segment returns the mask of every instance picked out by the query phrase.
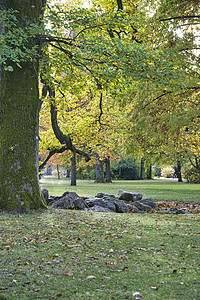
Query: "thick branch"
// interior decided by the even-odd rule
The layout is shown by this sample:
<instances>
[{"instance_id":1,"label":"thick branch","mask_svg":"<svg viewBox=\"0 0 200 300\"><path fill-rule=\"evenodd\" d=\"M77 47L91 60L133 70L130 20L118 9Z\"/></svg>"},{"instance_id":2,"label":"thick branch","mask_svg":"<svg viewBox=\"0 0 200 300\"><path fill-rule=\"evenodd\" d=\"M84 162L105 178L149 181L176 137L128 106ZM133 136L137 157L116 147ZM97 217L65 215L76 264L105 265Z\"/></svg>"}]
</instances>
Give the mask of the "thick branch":
<instances>
[{"instance_id":1,"label":"thick branch","mask_svg":"<svg viewBox=\"0 0 200 300\"><path fill-rule=\"evenodd\" d=\"M121 0L117 0L118 10L123 10L123 5Z\"/></svg>"},{"instance_id":2,"label":"thick branch","mask_svg":"<svg viewBox=\"0 0 200 300\"><path fill-rule=\"evenodd\" d=\"M102 104L103 98L103 94L101 90L100 96L100 100L99 104L100 112L99 116L98 121L101 127L101 118L103 114Z\"/></svg>"},{"instance_id":3,"label":"thick branch","mask_svg":"<svg viewBox=\"0 0 200 300\"><path fill-rule=\"evenodd\" d=\"M60 130L57 119L57 112L54 101L52 99L51 108L51 122L54 133L56 137L59 141L62 145L63 144L67 147L66 150L71 150L72 152L77 153L80 155L85 156L86 161L88 161L90 160L90 156L86 153L85 152L78 149L72 144L72 141L70 135L66 135Z\"/></svg>"},{"instance_id":4,"label":"thick branch","mask_svg":"<svg viewBox=\"0 0 200 300\"><path fill-rule=\"evenodd\" d=\"M160 19L157 20L161 21L166 21L180 19L189 19L196 18L200 18L200 15L193 15L189 16L182 16L172 17Z\"/></svg>"},{"instance_id":5,"label":"thick branch","mask_svg":"<svg viewBox=\"0 0 200 300\"><path fill-rule=\"evenodd\" d=\"M60 148L53 148L49 150L49 153L45 160L41 163L39 167L39 171L40 171L44 168L46 164L52 156L56 154L57 153L62 153L67 150L68 150L66 146L64 146Z\"/></svg>"},{"instance_id":6,"label":"thick branch","mask_svg":"<svg viewBox=\"0 0 200 300\"><path fill-rule=\"evenodd\" d=\"M68 133L67 135L62 132L58 124L57 115L57 110L55 104L55 92L49 85L45 84L43 87L42 95L45 97L47 95L47 91L51 100L51 107L50 111L51 115L51 122L52 128L56 137L61 144L64 145L64 148L60 148L62 149L69 150L80 155L85 157L86 161L88 161L91 159L89 155L83 151L76 148L72 143L72 141L70 136ZM63 153L61 152L56 152L53 154L58 153ZM53 155L52 153L51 157ZM43 82L44 84L44 79Z\"/></svg>"},{"instance_id":7,"label":"thick branch","mask_svg":"<svg viewBox=\"0 0 200 300\"><path fill-rule=\"evenodd\" d=\"M198 160L199 159L195 158L195 163L194 163L187 152L186 152L188 156L189 160L191 164L195 169L200 170L200 166L199 165Z\"/></svg>"}]
</instances>

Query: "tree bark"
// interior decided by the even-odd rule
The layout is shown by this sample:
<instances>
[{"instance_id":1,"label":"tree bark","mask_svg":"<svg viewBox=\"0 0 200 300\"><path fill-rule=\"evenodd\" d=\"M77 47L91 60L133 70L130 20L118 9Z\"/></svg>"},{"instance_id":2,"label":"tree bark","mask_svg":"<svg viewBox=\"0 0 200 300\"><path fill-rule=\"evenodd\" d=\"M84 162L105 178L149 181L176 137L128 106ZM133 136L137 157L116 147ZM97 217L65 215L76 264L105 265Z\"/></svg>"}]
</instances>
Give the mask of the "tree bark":
<instances>
[{"instance_id":1,"label":"tree bark","mask_svg":"<svg viewBox=\"0 0 200 300\"><path fill-rule=\"evenodd\" d=\"M152 179L152 164L150 164L148 170L147 175L147 179Z\"/></svg>"},{"instance_id":2,"label":"tree bark","mask_svg":"<svg viewBox=\"0 0 200 300\"><path fill-rule=\"evenodd\" d=\"M111 183L112 182L111 178L110 165L110 160L108 156L104 161L105 161L105 180L107 183Z\"/></svg>"},{"instance_id":3,"label":"tree bark","mask_svg":"<svg viewBox=\"0 0 200 300\"><path fill-rule=\"evenodd\" d=\"M183 182L182 178L181 169L181 162L179 161L177 161L177 170L178 182Z\"/></svg>"},{"instance_id":4,"label":"tree bark","mask_svg":"<svg viewBox=\"0 0 200 300\"><path fill-rule=\"evenodd\" d=\"M141 158L141 166L140 175L140 179L142 179L143 181L144 177L144 170L145 172L144 163L144 158Z\"/></svg>"},{"instance_id":5,"label":"tree bark","mask_svg":"<svg viewBox=\"0 0 200 300\"><path fill-rule=\"evenodd\" d=\"M71 186L76 186L76 155L74 152L73 155L71 158Z\"/></svg>"},{"instance_id":6,"label":"tree bark","mask_svg":"<svg viewBox=\"0 0 200 300\"><path fill-rule=\"evenodd\" d=\"M98 154L98 153L93 154L95 155L96 161L95 165L96 167L96 174L95 183L105 183L104 176L103 167L103 163Z\"/></svg>"},{"instance_id":7,"label":"tree bark","mask_svg":"<svg viewBox=\"0 0 200 300\"><path fill-rule=\"evenodd\" d=\"M57 174L58 180L60 180L60 176L59 165L57 165Z\"/></svg>"},{"instance_id":8,"label":"tree bark","mask_svg":"<svg viewBox=\"0 0 200 300\"><path fill-rule=\"evenodd\" d=\"M0 208L4 210L16 213L27 211L31 209L46 208L39 186L38 161L38 112L40 104L39 100L38 81L38 61L36 58L35 61L29 61L21 63L21 68L17 67L14 63L10 63L13 68L13 72L6 71L2 69L0 91L0 183ZM24 0L20 1L14 0L5 0L6 9L10 8L18 11L19 25L24 26L28 23L38 23L41 16L44 1L40 0L36 0L34 4L31 0Z\"/></svg>"}]
</instances>

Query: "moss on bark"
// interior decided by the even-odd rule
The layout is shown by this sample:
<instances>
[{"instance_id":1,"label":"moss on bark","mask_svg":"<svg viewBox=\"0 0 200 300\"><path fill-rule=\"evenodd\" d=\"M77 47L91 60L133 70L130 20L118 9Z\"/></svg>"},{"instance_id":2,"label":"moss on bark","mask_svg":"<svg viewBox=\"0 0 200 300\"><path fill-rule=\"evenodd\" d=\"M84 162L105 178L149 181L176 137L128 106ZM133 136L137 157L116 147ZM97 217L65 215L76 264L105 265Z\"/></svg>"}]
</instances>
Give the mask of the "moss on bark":
<instances>
[{"instance_id":1,"label":"moss on bark","mask_svg":"<svg viewBox=\"0 0 200 300\"><path fill-rule=\"evenodd\" d=\"M21 69L14 66L14 72L4 72L2 78L1 108L3 110L1 122L1 128L0 143L1 147L0 160L0 168L1 172L0 177L0 192L1 198L0 207L9 211L19 211L34 208L44 207L38 183L36 135L37 122L38 98L37 73L37 65L33 63L25 63Z\"/></svg>"},{"instance_id":2,"label":"moss on bark","mask_svg":"<svg viewBox=\"0 0 200 300\"><path fill-rule=\"evenodd\" d=\"M29 211L30 209L45 208L44 200L39 187L38 172L37 133L37 121L39 103L38 82L38 61L37 60L22 63L20 68L13 63L11 63L13 67L13 72L3 71L1 75L0 106L1 117L0 124L0 208L9 211L16 212ZM17 9L19 13L19 21L22 26L22 22L39 22L39 16L41 12L43 0L31 1L26 1L6 0L6 7L9 8Z\"/></svg>"}]
</instances>

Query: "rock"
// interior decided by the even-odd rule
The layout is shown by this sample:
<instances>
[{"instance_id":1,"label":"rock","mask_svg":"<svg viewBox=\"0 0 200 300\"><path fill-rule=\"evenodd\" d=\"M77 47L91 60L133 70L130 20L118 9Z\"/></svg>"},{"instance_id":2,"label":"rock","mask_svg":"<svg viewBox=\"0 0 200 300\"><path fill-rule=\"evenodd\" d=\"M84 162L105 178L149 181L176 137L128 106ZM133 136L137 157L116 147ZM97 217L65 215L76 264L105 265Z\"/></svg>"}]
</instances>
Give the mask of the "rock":
<instances>
[{"instance_id":1,"label":"rock","mask_svg":"<svg viewBox=\"0 0 200 300\"><path fill-rule=\"evenodd\" d=\"M162 214L192 214L189 212L181 209L171 208L167 210L157 211L157 213Z\"/></svg>"},{"instance_id":2,"label":"rock","mask_svg":"<svg viewBox=\"0 0 200 300\"><path fill-rule=\"evenodd\" d=\"M50 206L55 202L61 199L66 196L70 198L71 199L75 200L76 199L80 197L74 192L66 191L68 192L66 192L61 196L51 196L49 197L49 201L48 205Z\"/></svg>"},{"instance_id":3,"label":"rock","mask_svg":"<svg viewBox=\"0 0 200 300\"><path fill-rule=\"evenodd\" d=\"M136 209L135 207L134 211L131 212L134 213L144 214L146 212Z\"/></svg>"},{"instance_id":4,"label":"rock","mask_svg":"<svg viewBox=\"0 0 200 300\"><path fill-rule=\"evenodd\" d=\"M116 208L115 204L111 201L100 198L89 198L85 200L86 205L89 205L87 206L92 207L96 205L96 206L100 206L106 208L107 208L115 212L116 212Z\"/></svg>"},{"instance_id":5,"label":"rock","mask_svg":"<svg viewBox=\"0 0 200 300\"><path fill-rule=\"evenodd\" d=\"M142 194L129 192L125 191L124 192L121 188L118 193L118 198L119 200L123 200L129 202L134 202L142 199Z\"/></svg>"},{"instance_id":6,"label":"rock","mask_svg":"<svg viewBox=\"0 0 200 300\"><path fill-rule=\"evenodd\" d=\"M95 206L88 208L84 209L88 211L101 212L112 212L113 214L113 210L111 210L107 208L101 206L95 205Z\"/></svg>"},{"instance_id":7,"label":"rock","mask_svg":"<svg viewBox=\"0 0 200 300\"><path fill-rule=\"evenodd\" d=\"M61 197L67 196L71 198L72 199L76 199L80 197L74 192L73 192L68 191L64 193Z\"/></svg>"},{"instance_id":8,"label":"rock","mask_svg":"<svg viewBox=\"0 0 200 300\"><path fill-rule=\"evenodd\" d=\"M151 199L153 198L147 198L149 199L144 199L140 200L140 203L142 203L149 206L153 208L156 208L157 207L156 203Z\"/></svg>"},{"instance_id":9,"label":"rock","mask_svg":"<svg viewBox=\"0 0 200 300\"><path fill-rule=\"evenodd\" d=\"M60 197L55 197L53 201L52 201L48 204L53 208L68 209L72 209L83 210L86 206L84 199L78 196L76 193L72 192L66 192Z\"/></svg>"},{"instance_id":10,"label":"rock","mask_svg":"<svg viewBox=\"0 0 200 300\"><path fill-rule=\"evenodd\" d=\"M64 209L72 209L106 212L129 213L130 211L136 213L141 213L148 212L152 210L152 208L156 208L156 203L150 198L146 199L142 199L142 195L141 194L124 191L121 189L118 194L118 198L115 197L115 195L104 193L98 193L94 198L80 197L74 192L68 192L70 191L65 192L62 196L57 197L53 196L48 197L48 190L43 190L43 193L46 200L48 198L48 205L53 208ZM184 211L171 208L173 209L166 211L160 211L160 213L189 213ZM129 202L128 205L125 201Z\"/></svg>"},{"instance_id":11,"label":"rock","mask_svg":"<svg viewBox=\"0 0 200 300\"><path fill-rule=\"evenodd\" d=\"M90 207L96 206L100 206L106 208L107 208L115 212L122 213L128 213L130 212L128 207L126 203L122 200L115 199L109 196L105 196L105 194L103 198L89 198L85 200L87 206L88 205Z\"/></svg>"},{"instance_id":12,"label":"rock","mask_svg":"<svg viewBox=\"0 0 200 300\"><path fill-rule=\"evenodd\" d=\"M127 204L122 200L115 200L114 203L116 207L116 212L119 213L129 213L130 211Z\"/></svg>"},{"instance_id":13,"label":"rock","mask_svg":"<svg viewBox=\"0 0 200 300\"><path fill-rule=\"evenodd\" d=\"M135 208L141 211L145 211L146 212L151 211L152 208L149 206L144 204L139 201L135 201L133 204L134 207L137 207Z\"/></svg>"},{"instance_id":14,"label":"rock","mask_svg":"<svg viewBox=\"0 0 200 300\"><path fill-rule=\"evenodd\" d=\"M103 193L99 193L94 197L97 198L105 198L116 199L115 195Z\"/></svg>"},{"instance_id":15,"label":"rock","mask_svg":"<svg viewBox=\"0 0 200 300\"><path fill-rule=\"evenodd\" d=\"M127 204L128 208L131 213L144 213L144 212L136 208L133 204L134 203L130 204Z\"/></svg>"},{"instance_id":16,"label":"rock","mask_svg":"<svg viewBox=\"0 0 200 300\"><path fill-rule=\"evenodd\" d=\"M41 191L43 195L44 199L48 205L49 193L47 189L42 189Z\"/></svg>"}]
</instances>

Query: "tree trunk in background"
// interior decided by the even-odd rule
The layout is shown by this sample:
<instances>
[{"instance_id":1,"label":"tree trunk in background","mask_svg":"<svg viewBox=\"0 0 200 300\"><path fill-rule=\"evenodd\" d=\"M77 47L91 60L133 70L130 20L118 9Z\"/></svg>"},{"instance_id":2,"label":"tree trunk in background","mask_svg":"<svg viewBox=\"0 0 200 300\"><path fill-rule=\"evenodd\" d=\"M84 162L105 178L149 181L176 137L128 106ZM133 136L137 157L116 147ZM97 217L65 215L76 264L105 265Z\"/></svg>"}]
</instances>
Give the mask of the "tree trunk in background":
<instances>
[{"instance_id":1,"label":"tree trunk in background","mask_svg":"<svg viewBox=\"0 0 200 300\"><path fill-rule=\"evenodd\" d=\"M182 178L181 169L181 162L179 161L177 161L177 170L178 182L183 182Z\"/></svg>"},{"instance_id":2,"label":"tree trunk in background","mask_svg":"<svg viewBox=\"0 0 200 300\"><path fill-rule=\"evenodd\" d=\"M145 170L144 165L144 160L145 159L141 158L141 164L140 175L140 179L144 179L144 174Z\"/></svg>"},{"instance_id":3,"label":"tree trunk in background","mask_svg":"<svg viewBox=\"0 0 200 300\"><path fill-rule=\"evenodd\" d=\"M147 172L147 179L152 179L152 164L150 164L148 169Z\"/></svg>"},{"instance_id":4,"label":"tree trunk in background","mask_svg":"<svg viewBox=\"0 0 200 300\"><path fill-rule=\"evenodd\" d=\"M38 75L39 65L37 60L22 63L20 68L13 64L13 72L4 71L1 67L0 102L0 209L17 213L45 207L39 185L38 162L38 120L40 106L38 84ZM41 16L44 1L40 0L35 0L33 6L33 1L29 0L6 0L5 5L6 10L10 8L18 11L19 22L22 26L26 26L26 23L38 23Z\"/></svg>"},{"instance_id":5,"label":"tree trunk in background","mask_svg":"<svg viewBox=\"0 0 200 300\"><path fill-rule=\"evenodd\" d=\"M57 175L59 181L60 179L60 174L59 169L59 165L57 165Z\"/></svg>"},{"instance_id":6,"label":"tree trunk in background","mask_svg":"<svg viewBox=\"0 0 200 300\"><path fill-rule=\"evenodd\" d=\"M76 155L74 152L73 155L71 158L71 186L76 186Z\"/></svg>"},{"instance_id":7,"label":"tree trunk in background","mask_svg":"<svg viewBox=\"0 0 200 300\"><path fill-rule=\"evenodd\" d=\"M98 154L98 153L93 154L95 155L96 161L95 166L96 164L96 174L95 183L105 183L104 176L103 167L103 163Z\"/></svg>"},{"instance_id":8,"label":"tree trunk in background","mask_svg":"<svg viewBox=\"0 0 200 300\"><path fill-rule=\"evenodd\" d=\"M111 183L112 182L111 178L110 165L110 160L108 156L104 161L105 161L105 180L107 183Z\"/></svg>"}]
</instances>

